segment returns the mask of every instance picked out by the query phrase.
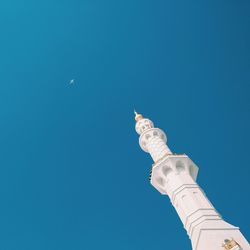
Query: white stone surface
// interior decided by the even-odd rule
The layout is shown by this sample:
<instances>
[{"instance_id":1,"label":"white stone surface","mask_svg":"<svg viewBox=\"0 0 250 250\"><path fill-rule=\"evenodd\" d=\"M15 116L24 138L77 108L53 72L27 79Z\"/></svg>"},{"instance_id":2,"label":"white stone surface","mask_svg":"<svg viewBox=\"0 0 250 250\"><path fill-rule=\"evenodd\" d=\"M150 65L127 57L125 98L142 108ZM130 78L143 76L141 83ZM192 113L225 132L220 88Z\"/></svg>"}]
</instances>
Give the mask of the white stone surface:
<instances>
[{"instance_id":1,"label":"white stone surface","mask_svg":"<svg viewBox=\"0 0 250 250\"><path fill-rule=\"evenodd\" d=\"M139 139L139 143L142 149L146 152L150 153L150 154L155 162L159 160L164 156L171 153L170 149L168 148L166 144L167 140L165 133L161 130L157 128L154 128L154 125L152 121L148 119L143 118L136 123L136 130L139 135L140 135Z\"/></svg>"},{"instance_id":2,"label":"white stone surface","mask_svg":"<svg viewBox=\"0 0 250 250\"><path fill-rule=\"evenodd\" d=\"M164 132L158 128L154 128L153 122L148 119L142 118L136 124L136 132L140 135L139 142L142 149L150 154L155 163L152 168L151 183L161 194L168 195L180 218L191 240L193 250L223 250L222 245L225 239L233 239L241 246L232 248L232 250L250 250L250 245L237 227L231 225L224 221L208 199L203 191L196 182L198 172L198 168L192 160L187 155L177 155L173 154L166 144L167 138Z\"/></svg>"}]
</instances>

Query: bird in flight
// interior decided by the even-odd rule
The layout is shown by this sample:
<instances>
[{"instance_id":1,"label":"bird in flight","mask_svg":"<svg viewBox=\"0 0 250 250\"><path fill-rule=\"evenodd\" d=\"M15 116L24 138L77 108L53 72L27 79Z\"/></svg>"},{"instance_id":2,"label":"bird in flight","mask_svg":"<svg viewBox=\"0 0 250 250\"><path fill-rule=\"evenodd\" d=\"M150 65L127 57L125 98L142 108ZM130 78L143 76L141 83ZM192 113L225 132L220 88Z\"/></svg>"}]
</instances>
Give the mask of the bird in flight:
<instances>
[{"instance_id":1,"label":"bird in flight","mask_svg":"<svg viewBox=\"0 0 250 250\"><path fill-rule=\"evenodd\" d=\"M71 79L69 82L70 86L71 85L75 83L75 79Z\"/></svg>"}]
</instances>

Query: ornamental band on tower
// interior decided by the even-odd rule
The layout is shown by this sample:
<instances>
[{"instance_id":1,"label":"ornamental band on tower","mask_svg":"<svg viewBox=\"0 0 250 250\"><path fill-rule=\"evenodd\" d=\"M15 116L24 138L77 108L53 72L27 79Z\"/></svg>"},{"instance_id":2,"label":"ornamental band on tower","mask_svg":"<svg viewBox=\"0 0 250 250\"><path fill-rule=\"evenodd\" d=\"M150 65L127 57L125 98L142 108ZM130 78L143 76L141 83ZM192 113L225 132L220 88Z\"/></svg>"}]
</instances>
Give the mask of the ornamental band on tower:
<instances>
[{"instance_id":1,"label":"ornamental band on tower","mask_svg":"<svg viewBox=\"0 0 250 250\"><path fill-rule=\"evenodd\" d=\"M175 208L191 240L193 250L250 250L250 245L240 231L239 228L232 225L223 220L206 196L204 192L196 182L198 172L198 168L194 162L185 154L178 155L171 152L167 145L167 138L165 132L158 128L155 128L152 121L135 112L135 119L136 123L135 128L137 133L140 135L139 140L140 147L146 152L150 154L154 162L150 178L151 183L162 195L168 195L172 204Z\"/></svg>"}]
</instances>

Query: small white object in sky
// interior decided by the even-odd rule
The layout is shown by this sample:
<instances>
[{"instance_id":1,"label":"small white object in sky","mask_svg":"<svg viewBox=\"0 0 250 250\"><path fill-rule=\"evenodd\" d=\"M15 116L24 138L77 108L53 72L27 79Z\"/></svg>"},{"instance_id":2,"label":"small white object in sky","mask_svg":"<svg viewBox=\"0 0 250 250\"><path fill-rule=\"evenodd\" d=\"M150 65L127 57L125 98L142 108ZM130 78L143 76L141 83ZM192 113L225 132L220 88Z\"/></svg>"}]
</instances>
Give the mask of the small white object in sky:
<instances>
[{"instance_id":1,"label":"small white object in sky","mask_svg":"<svg viewBox=\"0 0 250 250\"><path fill-rule=\"evenodd\" d=\"M76 79L71 79L69 83L70 84L74 84L75 80Z\"/></svg>"}]
</instances>

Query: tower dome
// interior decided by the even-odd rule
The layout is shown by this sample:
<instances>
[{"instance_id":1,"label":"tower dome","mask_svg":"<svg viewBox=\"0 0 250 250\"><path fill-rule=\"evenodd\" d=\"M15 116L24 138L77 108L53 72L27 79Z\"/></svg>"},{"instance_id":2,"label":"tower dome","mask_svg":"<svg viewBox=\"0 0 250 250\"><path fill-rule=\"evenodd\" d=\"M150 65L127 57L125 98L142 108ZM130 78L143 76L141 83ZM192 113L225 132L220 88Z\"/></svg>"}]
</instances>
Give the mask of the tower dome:
<instances>
[{"instance_id":1,"label":"tower dome","mask_svg":"<svg viewBox=\"0 0 250 250\"><path fill-rule=\"evenodd\" d=\"M154 124L153 123L150 119L146 118L145 118L140 114L138 114L135 110L135 119L136 123L135 128L137 133L140 135L146 130L152 128L154 128Z\"/></svg>"}]
</instances>

